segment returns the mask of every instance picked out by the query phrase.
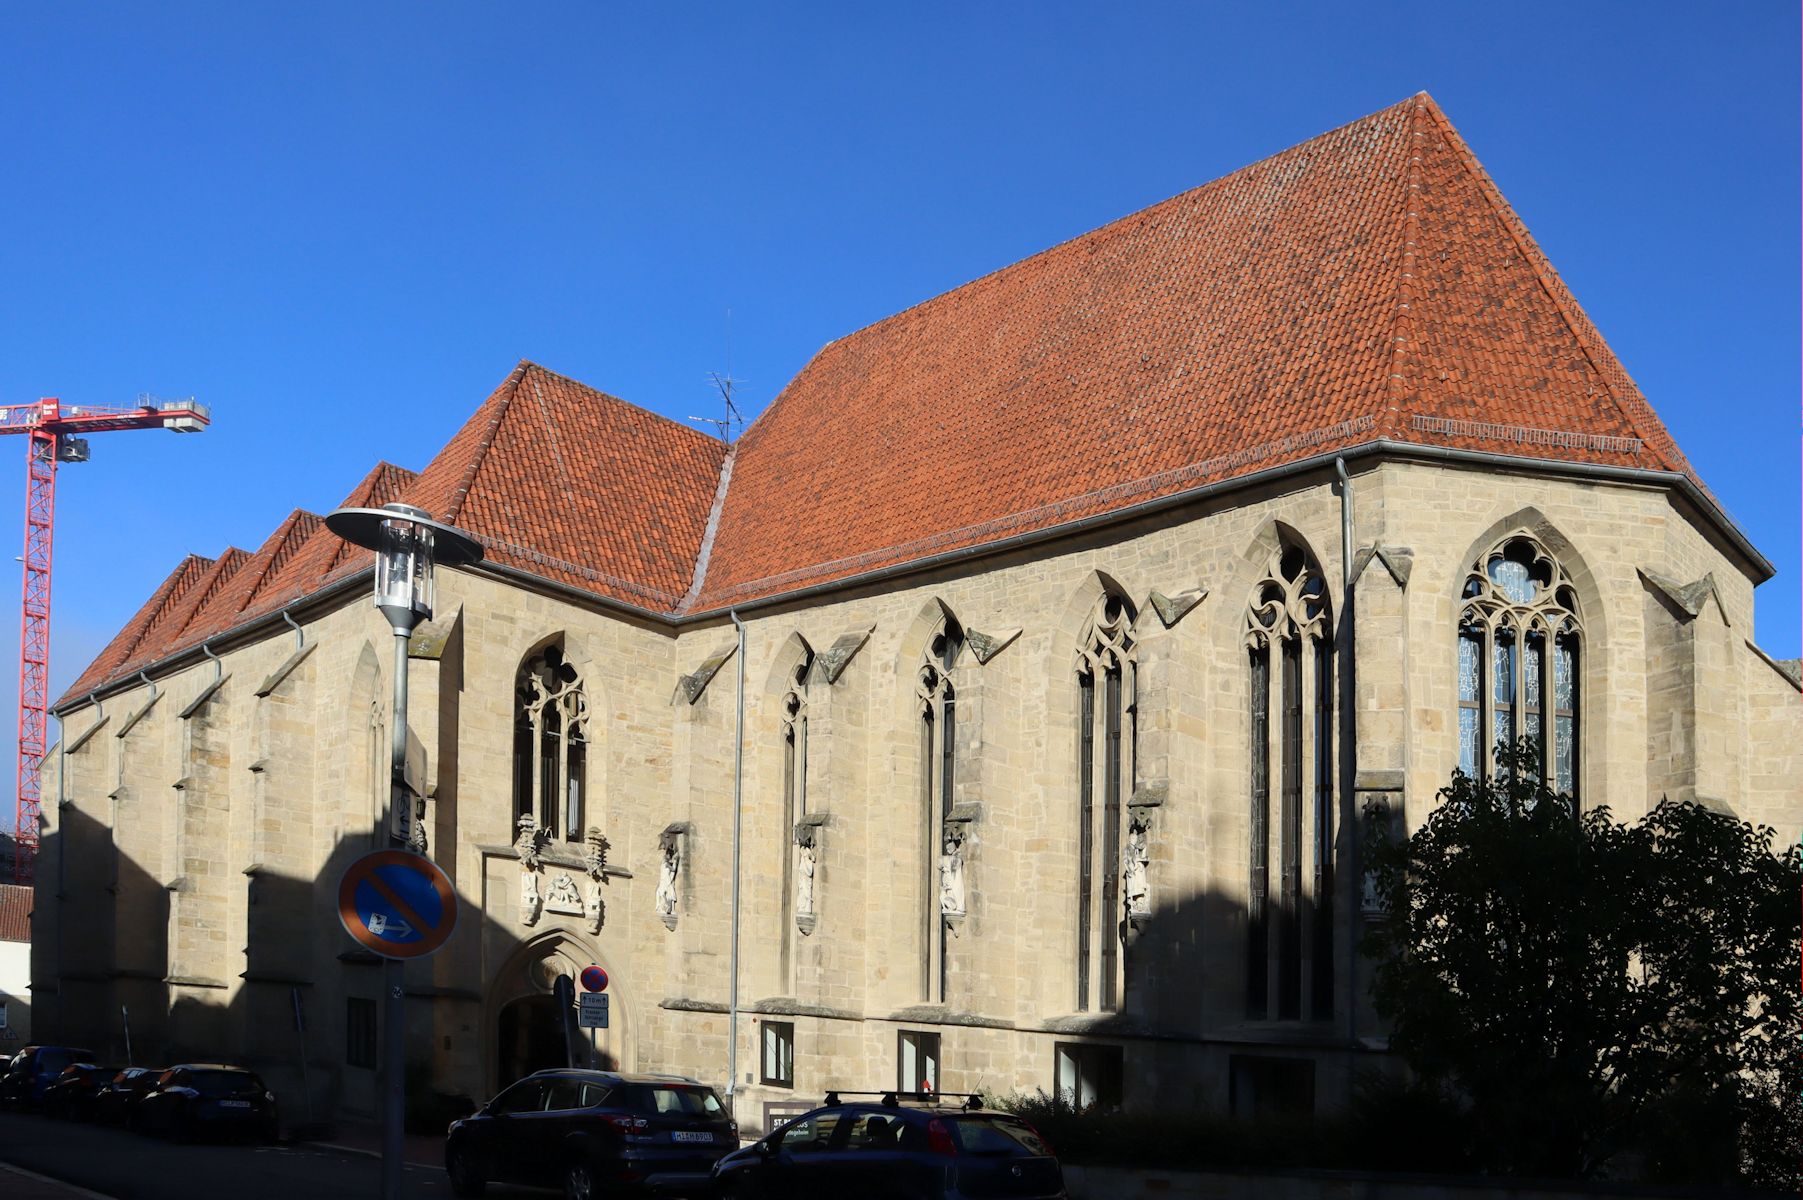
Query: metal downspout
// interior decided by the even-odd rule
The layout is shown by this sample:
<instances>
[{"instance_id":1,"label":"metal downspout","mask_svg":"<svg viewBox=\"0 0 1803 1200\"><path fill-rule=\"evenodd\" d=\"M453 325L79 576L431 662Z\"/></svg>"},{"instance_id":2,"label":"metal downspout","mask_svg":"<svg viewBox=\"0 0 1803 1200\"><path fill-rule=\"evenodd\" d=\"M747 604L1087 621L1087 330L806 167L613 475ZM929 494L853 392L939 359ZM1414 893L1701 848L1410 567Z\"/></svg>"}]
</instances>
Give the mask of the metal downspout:
<instances>
[{"instance_id":1,"label":"metal downspout","mask_svg":"<svg viewBox=\"0 0 1803 1200\"><path fill-rule=\"evenodd\" d=\"M282 620L294 630L296 637L296 651L304 649L306 644L304 630L293 618L287 609L282 609L281 614Z\"/></svg>"},{"instance_id":2,"label":"metal downspout","mask_svg":"<svg viewBox=\"0 0 1803 1200\"><path fill-rule=\"evenodd\" d=\"M1348 897L1346 927L1348 934L1346 990L1347 1037L1349 1047L1356 1041L1357 967L1356 906L1354 884L1359 879L1356 832L1359 818L1356 808L1357 750L1356 710L1356 651L1353 566L1354 522L1352 489L1344 458L1336 456L1333 466L1340 483L1343 586L1344 653L1341 683L1343 699L1342 726L1342 782L1344 799L1348 879L1341 890Z\"/></svg>"},{"instance_id":3,"label":"metal downspout","mask_svg":"<svg viewBox=\"0 0 1803 1200\"><path fill-rule=\"evenodd\" d=\"M736 1097L738 1073L739 967L741 907L741 859L742 781L744 730L746 632L734 609L727 612L737 632L737 686L734 758L730 974L729 991L729 1076L726 1089L729 1105L736 1119Z\"/></svg>"}]
</instances>

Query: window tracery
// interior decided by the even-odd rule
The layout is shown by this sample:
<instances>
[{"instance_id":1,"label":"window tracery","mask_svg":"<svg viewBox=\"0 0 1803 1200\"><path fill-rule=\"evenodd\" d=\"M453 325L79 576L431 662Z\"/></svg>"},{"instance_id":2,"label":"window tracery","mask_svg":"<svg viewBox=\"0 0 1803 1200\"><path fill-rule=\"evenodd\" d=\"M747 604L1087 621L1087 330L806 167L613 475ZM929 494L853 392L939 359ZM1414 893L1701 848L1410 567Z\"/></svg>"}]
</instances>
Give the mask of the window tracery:
<instances>
[{"instance_id":1,"label":"window tracery","mask_svg":"<svg viewBox=\"0 0 1803 1200\"><path fill-rule=\"evenodd\" d=\"M515 679L514 797L516 817L530 815L550 837L573 843L582 841L585 816L589 712L583 686L574 667L566 661L561 645L552 644L525 660Z\"/></svg>"},{"instance_id":2,"label":"window tracery","mask_svg":"<svg viewBox=\"0 0 1803 1200\"><path fill-rule=\"evenodd\" d=\"M1110 594L1101 597L1077 653L1076 672L1079 693L1078 816L1078 1010L1119 1008L1123 973L1121 959L1122 935L1127 919L1127 899L1122 893L1125 802L1132 796L1137 738L1137 719L1132 608L1121 597Z\"/></svg>"},{"instance_id":3,"label":"window tracery","mask_svg":"<svg viewBox=\"0 0 1803 1200\"><path fill-rule=\"evenodd\" d=\"M1331 615L1325 580L1316 562L1299 546L1281 544L1273 552L1248 604L1244 640L1248 651L1251 755L1247 977L1247 1014L1258 1019L1330 1019L1333 1006L1332 826L1334 793L1332 739L1333 676ZM1275 921L1272 912L1272 791L1277 794Z\"/></svg>"},{"instance_id":4,"label":"window tracery","mask_svg":"<svg viewBox=\"0 0 1803 1200\"><path fill-rule=\"evenodd\" d=\"M1518 531L1498 541L1473 563L1463 587L1458 639L1458 686L1459 768L1472 777L1485 777L1496 771L1495 747L1526 737L1534 740L1539 753L1541 775L1555 791L1576 796L1578 759L1578 667L1582 632L1575 590L1556 557L1534 538Z\"/></svg>"}]
</instances>

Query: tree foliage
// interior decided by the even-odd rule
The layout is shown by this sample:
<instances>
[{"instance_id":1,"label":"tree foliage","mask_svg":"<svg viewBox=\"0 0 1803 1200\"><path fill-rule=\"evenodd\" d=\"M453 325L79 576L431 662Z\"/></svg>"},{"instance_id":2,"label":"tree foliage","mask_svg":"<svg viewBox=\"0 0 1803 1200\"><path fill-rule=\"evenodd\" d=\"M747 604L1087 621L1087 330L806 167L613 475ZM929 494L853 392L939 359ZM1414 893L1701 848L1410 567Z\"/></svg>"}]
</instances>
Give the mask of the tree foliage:
<instances>
[{"instance_id":1,"label":"tree foliage","mask_svg":"<svg viewBox=\"0 0 1803 1200\"><path fill-rule=\"evenodd\" d=\"M1633 825L1618 823L1604 807L1585 811L1538 781L1538 751L1527 741L1501 749L1499 777L1484 782L1457 773L1422 826L1406 840L1378 841L1368 851L1378 903L1388 912L1368 933L1363 950L1376 961L1373 1002L1392 1028L1391 1044L1423 1082L1461 1097L1488 1168L1519 1174L1588 1176L1629 1170L1661 1179L1794 1186L1800 1153L1797 1082L1803 860L1796 845L1773 850L1774 832L1690 803L1663 802Z\"/></svg>"}]
</instances>

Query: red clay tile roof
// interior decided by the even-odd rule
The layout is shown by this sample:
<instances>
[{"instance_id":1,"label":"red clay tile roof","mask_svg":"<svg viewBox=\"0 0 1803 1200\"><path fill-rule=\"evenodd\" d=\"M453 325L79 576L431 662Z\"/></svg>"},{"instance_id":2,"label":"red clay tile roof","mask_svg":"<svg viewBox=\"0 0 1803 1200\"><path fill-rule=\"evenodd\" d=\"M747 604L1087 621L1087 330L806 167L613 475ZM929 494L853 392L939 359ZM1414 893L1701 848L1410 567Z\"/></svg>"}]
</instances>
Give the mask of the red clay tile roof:
<instances>
[{"instance_id":1,"label":"red clay tile roof","mask_svg":"<svg viewBox=\"0 0 1803 1200\"><path fill-rule=\"evenodd\" d=\"M1665 431L1437 107L1424 94L992 274L826 346L742 438L697 612L1051 526L1378 437L1648 468L1689 470Z\"/></svg>"},{"instance_id":2,"label":"red clay tile roof","mask_svg":"<svg viewBox=\"0 0 1803 1200\"><path fill-rule=\"evenodd\" d=\"M168 576L134 616L67 690L57 706L85 694L101 684L126 674L127 663L143 657L139 652L148 642L152 633L165 625L167 614L213 566L215 560L190 554Z\"/></svg>"},{"instance_id":3,"label":"red clay tile roof","mask_svg":"<svg viewBox=\"0 0 1803 1200\"><path fill-rule=\"evenodd\" d=\"M646 608L672 610L690 584L727 446L719 440L530 363L522 362L420 475L406 499L479 537L489 560Z\"/></svg>"},{"instance_id":4,"label":"red clay tile roof","mask_svg":"<svg viewBox=\"0 0 1803 1200\"><path fill-rule=\"evenodd\" d=\"M30 923L33 889L28 886L12 884L0 884L0 941L29 942L31 931Z\"/></svg>"},{"instance_id":5,"label":"red clay tile roof","mask_svg":"<svg viewBox=\"0 0 1803 1200\"><path fill-rule=\"evenodd\" d=\"M229 566L249 562L244 572L220 571L215 560L190 555L54 705L58 708L108 681L129 676L169 654L267 612L271 612L367 565L362 556L353 555L345 542L325 529L320 518L297 509L253 558L231 549L221 561L238 556ZM415 478L413 473L384 462L377 465L345 499L342 506L378 506L396 498Z\"/></svg>"},{"instance_id":6,"label":"red clay tile roof","mask_svg":"<svg viewBox=\"0 0 1803 1200\"><path fill-rule=\"evenodd\" d=\"M347 504L403 498L478 535L492 562L663 614L701 612L1031 532L1377 439L1695 475L1613 354L1438 107L1423 94L970 283L825 346L733 447L523 361L417 478L380 466ZM235 550L212 564L190 559L92 666L69 695L311 592L368 562L299 512L253 558Z\"/></svg>"}]
</instances>

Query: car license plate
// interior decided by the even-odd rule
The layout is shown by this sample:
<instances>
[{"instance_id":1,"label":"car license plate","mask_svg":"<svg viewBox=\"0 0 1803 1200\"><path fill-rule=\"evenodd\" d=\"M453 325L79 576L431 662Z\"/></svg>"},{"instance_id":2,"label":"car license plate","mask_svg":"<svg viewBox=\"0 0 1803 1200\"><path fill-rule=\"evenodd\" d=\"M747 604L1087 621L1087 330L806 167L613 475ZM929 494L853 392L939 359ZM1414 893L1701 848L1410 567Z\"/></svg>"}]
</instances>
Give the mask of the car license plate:
<instances>
[{"instance_id":1,"label":"car license plate","mask_svg":"<svg viewBox=\"0 0 1803 1200\"><path fill-rule=\"evenodd\" d=\"M714 1141L714 1134L706 1132L676 1131L672 1133L672 1141L680 1142L710 1143Z\"/></svg>"},{"instance_id":2,"label":"car license plate","mask_svg":"<svg viewBox=\"0 0 1803 1200\"><path fill-rule=\"evenodd\" d=\"M226 1108L240 1108L247 1109L251 1107L250 1101L239 1100L223 1100L219 1102L221 1107Z\"/></svg>"}]
</instances>

